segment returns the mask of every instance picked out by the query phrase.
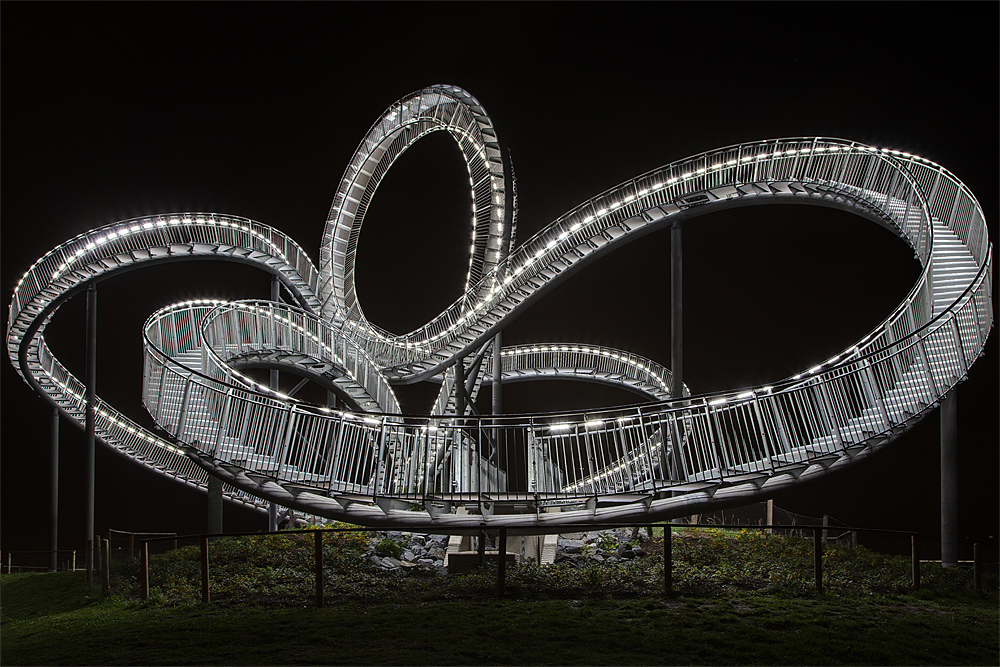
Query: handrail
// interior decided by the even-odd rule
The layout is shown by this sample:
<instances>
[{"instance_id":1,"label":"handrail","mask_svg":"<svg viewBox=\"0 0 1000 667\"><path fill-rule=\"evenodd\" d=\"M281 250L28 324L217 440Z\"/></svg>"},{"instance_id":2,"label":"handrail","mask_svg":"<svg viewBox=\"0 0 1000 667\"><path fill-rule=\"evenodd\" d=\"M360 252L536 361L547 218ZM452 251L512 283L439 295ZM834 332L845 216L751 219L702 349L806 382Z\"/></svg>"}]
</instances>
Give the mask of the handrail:
<instances>
[{"instance_id":1,"label":"handrail","mask_svg":"<svg viewBox=\"0 0 1000 667\"><path fill-rule=\"evenodd\" d=\"M488 118L474 98L453 87L434 87L391 107L378 132L360 146L354 160L377 168L372 178L360 178L352 161L326 227L322 273L290 239L262 224L216 213L154 216L109 225L62 244L33 265L15 290L8 327L8 354L27 382L79 422L86 407L83 386L51 354L43 339L45 326L59 305L88 283L145 262L207 257L248 261L277 274L305 308L263 302L191 303L158 312L147 321L143 402L167 437L147 431L99 400L97 436L128 455L200 488L211 474L231 483L245 502L261 505L265 498L317 514L373 525L434 525L453 530L477 522L523 528L549 528L586 518L600 523L684 515L695 507L742 503L853 463L888 443L935 407L979 357L993 324L992 253L982 209L967 188L946 170L918 156L837 139L813 138L767 140L717 149L650 171L580 204L493 265L512 213L498 214L507 190ZM716 210L770 200L796 201L850 209L895 231L914 251L922 266L921 275L898 307L868 335L822 364L771 385L709 393L614 408L524 415L400 415L389 383L407 383L437 374L483 343L546 291L602 255L651 231ZM395 337L373 326L340 295L364 211L345 211L347 182L373 191L396 157L427 131L446 128L485 143L465 158L485 170L480 186L492 194L473 219L489 240L474 246L472 264L486 269L461 298L415 332ZM236 348L271 354L277 364L319 363L371 398L380 415L332 410L290 399L247 381L228 364ZM619 355L619 365L661 399L669 372L647 360ZM590 361L597 367L613 353L586 345ZM953 275L945 298L938 269L950 262ZM382 141L389 136L404 137L388 151ZM451 514L461 504L478 514ZM464 126L448 125L461 110Z\"/></svg>"}]
</instances>

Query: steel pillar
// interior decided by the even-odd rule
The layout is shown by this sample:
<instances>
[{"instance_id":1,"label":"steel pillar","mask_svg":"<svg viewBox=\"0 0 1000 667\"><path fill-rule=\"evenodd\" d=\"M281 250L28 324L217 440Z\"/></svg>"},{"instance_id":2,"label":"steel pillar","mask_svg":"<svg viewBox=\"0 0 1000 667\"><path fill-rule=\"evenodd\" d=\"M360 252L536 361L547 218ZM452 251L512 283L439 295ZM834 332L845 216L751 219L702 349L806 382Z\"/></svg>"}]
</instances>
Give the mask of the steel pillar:
<instances>
[{"instance_id":1,"label":"steel pillar","mask_svg":"<svg viewBox=\"0 0 1000 667\"><path fill-rule=\"evenodd\" d=\"M671 324L671 387L670 394L672 398L680 398L683 394L683 294L682 271L682 228L680 222L674 221L671 227L671 272L670 276L671 294L670 310ZM674 519L671 523L681 522L681 519ZM665 439L664 441L664 456L665 454Z\"/></svg>"},{"instance_id":2,"label":"steel pillar","mask_svg":"<svg viewBox=\"0 0 1000 667\"><path fill-rule=\"evenodd\" d=\"M502 362L501 358L502 342L502 332L498 332L494 337L493 346L493 368L491 392L492 403L492 407L491 411L494 416L502 413Z\"/></svg>"},{"instance_id":3,"label":"steel pillar","mask_svg":"<svg viewBox=\"0 0 1000 667\"><path fill-rule=\"evenodd\" d=\"M94 557L92 540L94 535L95 460L96 365L97 305L96 285L91 284L87 289L86 324L86 393L85 431L84 496L85 517L84 538L89 545L86 556L87 584L92 586L93 580Z\"/></svg>"},{"instance_id":4,"label":"steel pillar","mask_svg":"<svg viewBox=\"0 0 1000 667\"><path fill-rule=\"evenodd\" d=\"M672 376L671 391L671 397L676 398L681 396L683 392L683 305L682 274L682 229L680 223L675 221L671 227L671 305L670 309L671 319L671 372Z\"/></svg>"},{"instance_id":5,"label":"steel pillar","mask_svg":"<svg viewBox=\"0 0 1000 667\"><path fill-rule=\"evenodd\" d=\"M276 532L278 529L278 506L274 501L270 501L268 505L268 532ZM280 302L280 282L277 275L271 276L270 289L270 300L276 303ZM279 389L279 371L272 368L269 372L269 389L276 391Z\"/></svg>"},{"instance_id":6,"label":"steel pillar","mask_svg":"<svg viewBox=\"0 0 1000 667\"><path fill-rule=\"evenodd\" d=\"M51 455L50 459L51 467L50 492L50 547L49 572L55 572L58 568L58 519L59 515L58 508L59 448L59 411L57 407L52 408L50 433Z\"/></svg>"},{"instance_id":7,"label":"steel pillar","mask_svg":"<svg viewBox=\"0 0 1000 667\"><path fill-rule=\"evenodd\" d=\"M941 470L940 485L941 507L941 556L942 566L957 566L959 557L958 550L958 487L957 474L958 470L957 451L957 392L953 389L940 404L940 448Z\"/></svg>"},{"instance_id":8,"label":"steel pillar","mask_svg":"<svg viewBox=\"0 0 1000 667\"><path fill-rule=\"evenodd\" d=\"M458 417L464 417L466 410L465 379L464 357L458 357L455 366L455 412ZM463 423L459 422L460 426Z\"/></svg>"}]
</instances>

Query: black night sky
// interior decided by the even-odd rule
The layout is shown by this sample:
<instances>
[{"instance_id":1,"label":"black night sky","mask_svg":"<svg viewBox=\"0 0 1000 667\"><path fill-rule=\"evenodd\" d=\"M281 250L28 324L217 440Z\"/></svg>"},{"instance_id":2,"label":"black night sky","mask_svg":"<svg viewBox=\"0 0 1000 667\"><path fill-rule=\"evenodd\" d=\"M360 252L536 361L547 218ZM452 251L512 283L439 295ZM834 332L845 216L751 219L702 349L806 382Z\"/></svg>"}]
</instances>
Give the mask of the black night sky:
<instances>
[{"instance_id":1,"label":"black night sky","mask_svg":"<svg viewBox=\"0 0 1000 667\"><path fill-rule=\"evenodd\" d=\"M524 240L573 206L621 182L674 160L738 142L793 136L839 137L916 153L944 165L972 188L986 212L995 244L998 204L998 5L994 3L362 4L4 3L2 9L2 290L5 310L17 280L45 251L78 234L107 223L151 213L206 210L244 216L286 231L318 262L318 243L336 186L355 148L386 107L409 92L437 82L463 86L482 102L513 157L520 204L519 239ZM881 321L912 287L918 267L907 247L887 231L847 213L802 206L769 206L709 215L687 225L684 235L686 382L697 393L776 381L810 367L851 345ZM453 142L441 132L414 145L387 176L369 212L358 250L358 291L368 317L397 333L420 325L458 297L468 264L469 204L465 166ZM602 344L629 350L669 365L669 231L626 246L556 289L505 330L504 344L559 341ZM269 276L238 265L201 262L146 268L100 284L98 394L141 421L142 323L155 309L188 297L267 298ZM787 510L859 525L921 530L926 557L936 557L938 538L938 417L935 413L887 451L844 473L777 499ZM2 365L2 550L47 549L49 405L25 386L8 361ZM996 543L998 519L998 337L993 331L985 355L959 390L960 540ZM199 532L205 529L205 497L131 463L98 444L96 529ZM527 412L634 402L631 395L587 385L535 383L510 386L503 395L507 412ZM62 421L60 467L60 547L79 549L83 542L82 431ZM53 350L78 377L83 377L84 299L78 296L58 312L47 332ZM263 530L265 516L226 505L228 530ZM399 391L409 412L426 410L433 394L420 389Z\"/></svg>"}]
</instances>

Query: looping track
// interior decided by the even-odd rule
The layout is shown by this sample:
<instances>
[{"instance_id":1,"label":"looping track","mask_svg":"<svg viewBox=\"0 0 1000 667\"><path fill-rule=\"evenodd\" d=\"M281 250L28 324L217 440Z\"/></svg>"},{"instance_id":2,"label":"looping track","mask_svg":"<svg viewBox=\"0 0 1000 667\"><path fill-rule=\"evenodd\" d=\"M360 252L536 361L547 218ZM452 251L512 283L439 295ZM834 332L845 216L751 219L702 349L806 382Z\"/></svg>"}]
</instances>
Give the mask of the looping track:
<instances>
[{"instance_id":1,"label":"looping track","mask_svg":"<svg viewBox=\"0 0 1000 667\"><path fill-rule=\"evenodd\" d=\"M514 248L516 207L513 175L488 116L475 98L454 86L433 86L408 96L388 109L357 149L341 182L323 234L319 271L296 243L274 228L234 216L204 213L151 216L100 227L61 244L32 265L14 290L7 330L8 356L27 383L77 423L85 421L85 387L49 352L44 328L60 305L92 283L154 262L205 259L247 262L278 276L297 305L260 302L177 304L153 314L146 323L143 401L159 428L150 432L98 399L95 434L107 445L176 480L203 489L210 473L230 483L229 498L261 507L268 500L324 516L370 525L406 525L450 533L476 529L483 523L545 533L569 523L667 519L714 506L743 503L856 462L889 443L938 405L981 354L993 323L991 251L983 212L972 193L947 170L921 157L837 139L802 138L762 141L713 150L651 171L584 202ZM569 377L621 385L650 399L639 407L559 415L499 416L455 415L455 364L462 360L470 394L477 392L493 361L485 353L493 335L547 291L608 252L675 222L725 208L785 201L846 209L890 229L911 247L923 270L907 297L878 327L834 358L774 385L668 400L669 370L624 351L566 343L503 349L503 378ZM367 206L389 167L412 143L431 131L446 131L458 142L468 165L475 210L466 294L426 325L405 335L389 334L366 322L354 289L354 252ZM296 401L251 382L239 369L254 366L290 370L334 390L357 411L337 411ZM401 416L391 384L439 380L443 388L431 416Z\"/></svg>"}]
</instances>

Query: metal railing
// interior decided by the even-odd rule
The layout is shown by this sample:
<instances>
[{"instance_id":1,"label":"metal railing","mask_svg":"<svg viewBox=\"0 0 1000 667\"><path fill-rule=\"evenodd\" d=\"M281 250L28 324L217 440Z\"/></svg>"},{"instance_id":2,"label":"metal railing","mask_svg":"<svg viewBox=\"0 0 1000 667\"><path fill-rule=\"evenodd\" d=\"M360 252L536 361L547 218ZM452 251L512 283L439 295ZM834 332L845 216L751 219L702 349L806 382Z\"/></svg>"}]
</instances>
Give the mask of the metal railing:
<instances>
[{"instance_id":1,"label":"metal railing","mask_svg":"<svg viewBox=\"0 0 1000 667\"><path fill-rule=\"evenodd\" d=\"M835 139L811 138L754 142L708 152L638 176L576 207L524 243L470 286L465 295L422 328L400 337L367 324L357 308L324 313L334 324L325 324L301 310L277 304L194 304L162 312L149 325L142 399L167 438L153 434L98 400L96 436L129 456L184 482L204 487L209 472L241 489L230 496L260 506L265 498L321 515L374 524L461 526L483 520L507 526L552 526L581 520L613 522L638 514L658 518L688 514L696 507L742 502L847 464L895 438L960 382L981 353L993 323L991 250L981 207L966 187L940 166L916 156ZM416 381L442 372L570 273L629 240L679 219L768 198L849 208L894 230L912 247L924 270L904 301L873 332L828 361L777 384L584 413L477 417L351 413L308 405L243 381L226 362L243 353L280 353L313 355L364 389L380 408L397 410L389 383ZM59 246L34 264L15 289L8 324L8 353L23 377L81 424L85 407L84 387L50 354L42 334L56 307L86 283L141 262L202 256L253 262L277 274L307 310L340 303L330 292L347 285L341 272L351 266L361 217L356 225L327 225L323 286L306 254L288 237L257 222L212 214L153 216L102 227ZM935 300L935 241L958 239L971 276L951 303ZM443 121L440 115L392 147L379 143L398 129L391 120L377 141L358 149L382 170L365 187L378 181L404 147ZM658 391L668 384L666 371L637 360L606 357L610 367L628 365ZM475 216L477 231L488 218L491 248L497 244L495 201L488 216ZM398 110L421 116L420 94ZM480 515L449 514L457 503L469 503ZM471 119L486 118L473 98L465 96ZM543 509L567 507L576 511L548 514ZM472 263L486 252L477 240ZM350 228L350 238L327 236ZM489 153L466 159L491 162ZM486 191L501 194L495 182Z\"/></svg>"},{"instance_id":2,"label":"metal railing","mask_svg":"<svg viewBox=\"0 0 1000 667\"><path fill-rule=\"evenodd\" d=\"M474 348L491 334L485 323L497 322L511 310L526 307L532 294L572 264L589 262L639 229L669 224L672 215L712 210L710 204L754 197L798 197L803 200L851 201L857 209L891 227L910 244L926 269L929 263L931 235L929 209L941 213L949 225L972 221L967 207L955 204L972 195L944 170L938 172L939 187L934 192L934 206L924 199L921 188L892 152L841 140L816 138L755 142L713 151L654 170L603 193L568 212L521 245L497 267L497 275L506 275L498 289L496 277L487 275L438 316L408 335L391 335L361 320L349 323L368 341L368 350L384 365L405 374L405 367L441 353L429 369L421 369L420 377L435 373L453 357L443 351L460 344L463 351ZM904 305L911 310L930 303L923 283L918 283ZM910 155L908 160L931 172L938 166ZM684 203L693 196L706 196L706 202Z\"/></svg>"}]
</instances>

